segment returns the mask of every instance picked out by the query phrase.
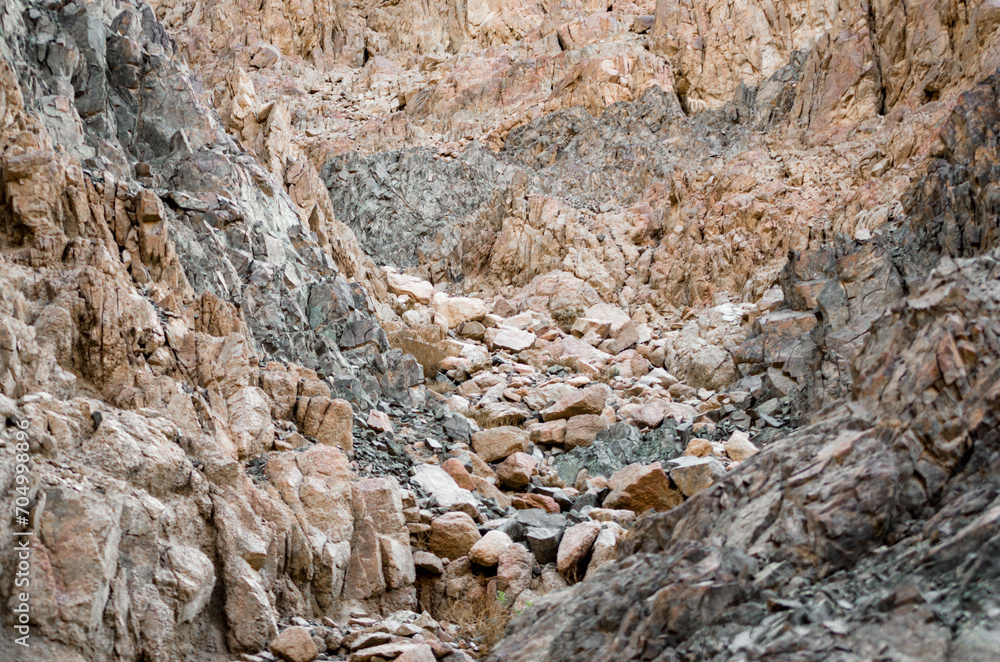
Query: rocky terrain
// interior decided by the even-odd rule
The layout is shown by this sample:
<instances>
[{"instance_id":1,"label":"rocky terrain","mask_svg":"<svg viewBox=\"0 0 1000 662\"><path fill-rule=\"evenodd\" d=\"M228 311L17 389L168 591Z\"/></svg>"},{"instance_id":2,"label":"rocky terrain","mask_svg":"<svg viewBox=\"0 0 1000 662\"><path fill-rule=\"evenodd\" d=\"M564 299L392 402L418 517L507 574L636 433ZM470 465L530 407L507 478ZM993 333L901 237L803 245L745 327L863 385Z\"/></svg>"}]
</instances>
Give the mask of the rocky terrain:
<instances>
[{"instance_id":1,"label":"rocky terrain","mask_svg":"<svg viewBox=\"0 0 1000 662\"><path fill-rule=\"evenodd\" d=\"M0 0L0 503L0 660L188 662L680 660L1000 660L1000 222L995 178L1000 156L1000 2L932 0L856 3L744 0L369 2L190 0Z\"/></svg>"}]
</instances>

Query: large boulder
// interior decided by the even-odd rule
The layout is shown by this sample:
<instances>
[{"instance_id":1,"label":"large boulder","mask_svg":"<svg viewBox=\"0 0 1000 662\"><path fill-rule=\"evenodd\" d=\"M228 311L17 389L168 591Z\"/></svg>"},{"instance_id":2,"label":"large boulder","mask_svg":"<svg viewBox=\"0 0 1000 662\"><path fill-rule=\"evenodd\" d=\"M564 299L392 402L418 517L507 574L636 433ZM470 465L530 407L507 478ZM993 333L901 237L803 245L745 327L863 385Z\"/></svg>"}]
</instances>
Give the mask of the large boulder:
<instances>
[{"instance_id":1,"label":"large boulder","mask_svg":"<svg viewBox=\"0 0 1000 662\"><path fill-rule=\"evenodd\" d=\"M490 567L497 566L502 555L508 546L514 544L511 538L504 532L497 530L489 531L469 549L469 557L472 562L485 567Z\"/></svg>"},{"instance_id":2,"label":"large boulder","mask_svg":"<svg viewBox=\"0 0 1000 662\"><path fill-rule=\"evenodd\" d=\"M661 511L675 507L683 501L683 494L671 486L670 480L658 462L649 465L631 464L616 472L609 480L610 492L604 502L604 507L627 509L640 514L650 509Z\"/></svg>"},{"instance_id":3,"label":"large boulder","mask_svg":"<svg viewBox=\"0 0 1000 662\"><path fill-rule=\"evenodd\" d=\"M481 299L468 297L450 297L441 292L434 294L433 307L436 317L440 319L448 329L453 329L465 322L481 320L487 315L487 306Z\"/></svg>"},{"instance_id":4,"label":"large boulder","mask_svg":"<svg viewBox=\"0 0 1000 662\"><path fill-rule=\"evenodd\" d=\"M477 455L486 462L495 462L503 459L516 452L527 452L529 441L529 433L525 430L511 426L502 426L481 431L472 435L472 446Z\"/></svg>"},{"instance_id":5,"label":"large boulder","mask_svg":"<svg viewBox=\"0 0 1000 662\"><path fill-rule=\"evenodd\" d=\"M516 452L505 459L496 468L497 479L500 485L512 490L522 490L528 486L538 463L534 457L523 452Z\"/></svg>"},{"instance_id":6,"label":"large boulder","mask_svg":"<svg viewBox=\"0 0 1000 662\"><path fill-rule=\"evenodd\" d=\"M475 522L469 515L463 512L449 512L432 520L429 541L430 551L439 557L454 560L467 555L474 544L479 541L481 537Z\"/></svg>"},{"instance_id":7,"label":"large boulder","mask_svg":"<svg viewBox=\"0 0 1000 662\"><path fill-rule=\"evenodd\" d=\"M591 550L601 530L601 523L594 521L586 521L568 528L564 533L558 549L557 558L557 568L560 574L572 582L582 578L585 573Z\"/></svg>"},{"instance_id":8,"label":"large boulder","mask_svg":"<svg viewBox=\"0 0 1000 662\"><path fill-rule=\"evenodd\" d=\"M459 486L453 477L442 467L434 465L419 465L414 468L414 473L410 480L429 496L434 498L438 505L445 509L458 510L475 515L478 508L478 503L472 492Z\"/></svg>"},{"instance_id":9,"label":"large boulder","mask_svg":"<svg viewBox=\"0 0 1000 662\"><path fill-rule=\"evenodd\" d=\"M607 398L607 388L601 384L586 388L580 389L561 398L552 405L541 412L544 421L550 421L558 419L569 419L575 416L591 414L600 414L604 409Z\"/></svg>"},{"instance_id":10,"label":"large boulder","mask_svg":"<svg viewBox=\"0 0 1000 662\"><path fill-rule=\"evenodd\" d=\"M413 276L399 273L393 270L386 269L386 277L389 291L398 295L406 295L423 304L430 304L434 293L434 286L429 282Z\"/></svg>"},{"instance_id":11,"label":"large boulder","mask_svg":"<svg viewBox=\"0 0 1000 662\"><path fill-rule=\"evenodd\" d=\"M300 626L293 626L284 630L270 642L270 649L272 653L285 662L310 662L318 656L319 651L313 640L308 628Z\"/></svg>"},{"instance_id":12,"label":"large boulder","mask_svg":"<svg viewBox=\"0 0 1000 662\"><path fill-rule=\"evenodd\" d=\"M722 464L715 457L709 456L704 457L684 456L669 461L668 465L671 479L685 496L690 497L709 487L719 478L725 475L726 471Z\"/></svg>"}]
</instances>

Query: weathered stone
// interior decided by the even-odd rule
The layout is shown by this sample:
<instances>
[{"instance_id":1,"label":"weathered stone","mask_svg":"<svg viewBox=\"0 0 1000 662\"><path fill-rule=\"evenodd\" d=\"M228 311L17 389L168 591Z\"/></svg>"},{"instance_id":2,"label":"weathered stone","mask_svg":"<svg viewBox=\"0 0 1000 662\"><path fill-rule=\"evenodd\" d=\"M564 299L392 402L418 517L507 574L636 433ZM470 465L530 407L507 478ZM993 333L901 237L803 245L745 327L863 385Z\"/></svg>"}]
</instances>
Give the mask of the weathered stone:
<instances>
[{"instance_id":1,"label":"weathered stone","mask_svg":"<svg viewBox=\"0 0 1000 662\"><path fill-rule=\"evenodd\" d=\"M725 450L729 458L737 462L741 462L751 456L758 452L757 447L751 442L747 433L736 429L730 436L725 443Z\"/></svg>"},{"instance_id":2,"label":"weathered stone","mask_svg":"<svg viewBox=\"0 0 1000 662\"><path fill-rule=\"evenodd\" d=\"M558 419L568 419L576 416L589 414L598 415L602 412L606 403L606 393L603 386L595 386L579 390L562 398L551 406L541 412L544 421L550 421Z\"/></svg>"},{"instance_id":3,"label":"weathered stone","mask_svg":"<svg viewBox=\"0 0 1000 662\"><path fill-rule=\"evenodd\" d=\"M604 502L605 507L628 509L640 514L650 509L659 510L667 510L680 504L683 500L682 493L671 487L670 481L659 463L648 465L633 464L618 470L609 480L610 492Z\"/></svg>"},{"instance_id":4,"label":"weathered stone","mask_svg":"<svg viewBox=\"0 0 1000 662\"><path fill-rule=\"evenodd\" d=\"M506 458L496 468L497 479L501 486L514 490L520 490L528 485L537 466L537 459L523 452L516 452Z\"/></svg>"},{"instance_id":5,"label":"weathered stone","mask_svg":"<svg viewBox=\"0 0 1000 662\"><path fill-rule=\"evenodd\" d=\"M470 491L459 486L451 475L441 467L432 465L420 465L415 467L412 479L413 483L421 488L425 493L434 498L438 505L447 509L459 510L474 516L478 511L477 501Z\"/></svg>"},{"instance_id":6,"label":"weathered stone","mask_svg":"<svg viewBox=\"0 0 1000 662\"><path fill-rule=\"evenodd\" d=\"M592 444L597 434L609 427L607 422L602 416L591 414L584 414L571 417L566 422L563 446L568 450L581 446L588 446Z\"/></svg>"},{"instance_id":7,"label":"weathered stone","mask_svg":"<svg viewBox=\"0 0 1000 662\"><path fill-rule=\"evenodd\" d=\"M725 474L725 469L718 460L710 456L701 458L686 456L670 460L670 477L684 495L690 497L711 486L717 479Z\"/></svg>"},{"instance_id":8,"label":"weathered stone","mask_svg":"<svg viewBox=\"0 0 1000 662\"><path fill-rule=\"evenodd\" d=\"M454 560L467 555L470 549L481 537L474 521L470 516L463 512L450 512L434 519L431 523L431 530L429 540L429 547L430 551L440 557Z\"/></svg>"},{"instance_id":9,"label":"weathered stone","mask_svg":"<svg viewBox=\"0 0 1000 662\"><path fill-rule=\"evenodd\" d=\"M529 436L527 431L511 426L503 426L478 432L472 435L472 446L478 456L486 462L495 462L503 459L516 452L524 452L528 450Z\"/></svg>"},{"instance_id":10,"label":"weathered stone","mask_svg":"<svg viewBox=\"0 0 1000 662\"><path fill-rule=\"evenodd\" d=\"M318 656L319 652L307 627L294 626L285 629L274 639L270 643L270 649L278 658L287 662L310 662Z\"/></svg>"},{"instance_id":11,"label":"weathered stone","mask_svg":"<svg viewBox=\"0 0 1000 662\"><path fill-rule=\"evenodd\" d=\"M601 529L601 524L597 522L583 522L566 529L560 542L557 555L557 570L571 582L580 579L586 572L588 559L593 545Z\"/></svg>"},{"instance_id":12,"label":"weathered stone","mask_svg":"<svg viewBox=\"0 0 1000 662\"><path fill-rule=\"evenodd\" d=\"M492 567L497 565L505 549L514 543L507 534L497 530L489 531L469 549L469 555L471 561L479 565L486 567Z\"/></svg>"}]
</instances>

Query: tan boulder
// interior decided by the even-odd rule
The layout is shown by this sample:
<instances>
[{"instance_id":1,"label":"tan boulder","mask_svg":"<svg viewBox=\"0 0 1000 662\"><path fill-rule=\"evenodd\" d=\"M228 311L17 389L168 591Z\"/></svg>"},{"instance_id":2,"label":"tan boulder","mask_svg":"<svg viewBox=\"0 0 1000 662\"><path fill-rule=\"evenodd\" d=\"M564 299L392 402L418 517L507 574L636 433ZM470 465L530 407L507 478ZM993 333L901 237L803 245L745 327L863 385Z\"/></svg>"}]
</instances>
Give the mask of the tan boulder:
<instances>
[{"instance_id":1,"label":"tan boulder","mask_svg":"<svg viewBox=\"0 0 1000 662\"><path fill-rule=\"evenodd\" d=\"M353 413L350 403L341 399L331 399L324 396L300 397L296 409L296 421L302 433L314 437L321 443L338 447L347 452L353 451Z\"/></svg>"},{"instance_id":2,"label":"tan boulder","mask_svg":"<svg viewBox=\"0 0 1000 662\"><path fill-rule=\"evenodd\" d=\"M475 452L484 462L495 462L503 459L516 452L523 452L527 450L529 441L529 435L527 431L520 428L509 426L502 426L481 431L472 435L472 445Z\"/></svg>"},{"instance_id":3,"label":"tan boulder","mask_svg":"<svg viewBox=\"0 0 1000 662\"><path fill-rule=\"evenodd\" d=\"M395 294L400 295L404 294L409 296L418 302L424 304L430 304L431 300L434 295L434 288L431 283L413 276L398 273L390 270L386 270L386 275L389 291Z\"/></svg>"},{"instance_id":4,"label":"tan boulder","mask_svg":"<svg viewBox=\"0 0 1000 662\"><path fill-rule=\"evenodd\" d=\"M285 662L310 662L318 656L319 650L313 641L309 631L306 627L294 626L284 630L270 642L270 649L272 653Z\"/></svg>"},{"instance_id":5,"label":"tan boulder","mask_svg":"<svg viewBox=\"0 0 1000 662\"><path fill-rule=\"evenodd\" d=\"M609 427L608 423L602 416L594 414L583 414L569 418L566 422L566 428L564 440L564 446L568 450L581 446L590 446L599 432Z\"/></svg>"},{"instance_id":6,"label":"tan boulder","mask_svg":"<svg viewBox=\"0 0 1000 662\"><path fill-rule=\"evenodd\" d=\"M561 445L564 443L567 427L567 423L566 419L559 419L553 421L537 424L530 429L530 439L534 444L553 445Z\"/></svg>"},{"instance_id":7,"label":"tan boulder","mask_svg":"<svg viewBox=\"0 0 1000 662\"><path fill-rule=\"evenodd\" d=\"M486 567L492 567L497 565L504 550L514 542L505 532L494 530L488 532L470 548L468 555L471 561L479 565Z\"/></svg>"},{"instance_id":8,"label":"tan boulder","mask_svg":"<svg viewBox=\"0 0 1000 662\"><path fill-rule=\"evenodd\" d=\"M521 490L530 484L530 479L537 466L537 459L523 452L514 452L498 465L496 470L498 482L504 487L514 490Z\"/></svg>"},{"instance_id":9,"label":"tan boulder","mask_svg":"<svg viewBox=\"0 0 1000 662\"><path fill-rule=\"evenodd\" d=\"M613 474L609 481L610 492L604 502L604 507L615 509L621 508L631 510L640 514L650 509L661 511L670 509L680 504L684 500L681 492L671 487L670 480L659 463L643 465L637 463L628 465Z\"/></svg>"},{"instance_id":10,"label":"tan boulder","mask_svg":"<svg viewBox=\"0 0 1000 662\"><path fill-rule=\"evenodd\" d=\"M606 391L604 386L593 386L584 389L580 389L561 398L552 405L542 411L543 420L547 422L558 419L567 419L575 416L587 414L601 414L606 403Z\"/></svg>"},{"instance_id":11,"label":"tan boulder","mask_svg":"<svg viewBox=\"0 0 1000 662\"><path fill-rule=\"evenodd\" d=\"M440 317L445 323L448 329L452 329L465 322L482 320L487 314L487 309L485 304L481 299L468 297L449 297L442 293L436 293L433 298L433 308L436 316Z\"/></svg>"},{"instance_id":12,"label":"tan boulder","mask_svg":"<svg viewBox=\"0 0 1000 662\"><path fill-rule=\"evenodd\" d=\"M758 448L751 442L747 433L736 429L731 435L724 445L726 452L729 458L737 462L741 462L751 456L758 452Z\"/></svg>"},{"instance_id":13,"label":"tan boulder","mask_svg":"<svg viewBox=\"0 0 1000 662\"><path fill-rule=\"evenodd\" d=\"M586 560L601 529L601 523L594 521L586 521L566 529L560 542L557 557L557 568L560 574L572 582L581 579L586 570Z\"/></svg>"},{"instance_id":14,"label":"tan boulder","mask_svg":"<svg viewBox=\"0 0 1000 662\"><path fill-rule=\"evenodd\" d=\"M470 516L462 512L449 512L432 520L429 542L430 551L440 557L454 560L468 555L470 549L481 537L475 522Z\"/></svg>"},{"instance_id":15,"label":"tan boulder","mask_svg":"<svg viewBox=\"0 0 1000 662\"><path fill-rule=\"evenodd\" d=\"M451 476L459 487L466 490L474 490L476 487L469 473L461 461L456 458L450 458L441 464L441 468Z\"/></svg>"}]
</instances>

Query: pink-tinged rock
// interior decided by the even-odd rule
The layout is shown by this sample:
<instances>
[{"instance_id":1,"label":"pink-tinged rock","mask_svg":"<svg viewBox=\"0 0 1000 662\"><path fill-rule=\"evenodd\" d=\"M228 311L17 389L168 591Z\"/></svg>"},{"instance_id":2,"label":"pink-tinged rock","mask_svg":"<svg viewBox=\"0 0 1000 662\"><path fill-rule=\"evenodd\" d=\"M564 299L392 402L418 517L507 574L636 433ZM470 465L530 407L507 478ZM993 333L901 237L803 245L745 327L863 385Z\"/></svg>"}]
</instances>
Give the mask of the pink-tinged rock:
<instances>
[{"instance_id":1,"label":"pink-tinged rock","mask_svg":"<svg viewBox=\"0 0 1000 662\"><path fill-rule=\"evenodd\" d=\"M653 401L632 409L628 412L627 419L629 422L640 428L654 428L661 424L666 413L666 408L660 401Z\"/></svg>"},{"instance_id":2,"label":"pink-tinged rock","mask_svg":"<svg viewBox=\"0 0 1000 662\"><path fill-rule=\"evenodd\" d=\"M594 414L583 414L567 419L564 441L564 447L568 450L581 446L590 446L599 432L609 427L607 422L602 416Z\"/></svg>"},{"instance_id":3,"label":"pink-tinged rock","mask_svg":"<svg viewBox=\"0 0 1000 662\"><path fill-rule=\"evenodd\" d=\"M524 510L535 508L543 509L547 512L556 514L561 512L559 505L553 498L546 495L533 493L529 494L519 494L512 498L512 504L515 509Z\"/></svg>"},{"instance_id":4,"label":"pink-tinged rock","mask_svg":"<svg viewBox=\"0 0 1000 662\"><path fill-rule=\"evenodd\" d=\"M590 577L597 569L614 559L617 548L626 535L626 529L614 522L608 522L603 525L593 544L590 561L587 568L586 576Z\"/></svg>"},{"instance_id":5,"label":"pink-tinged rock","mask_svg":"<svg viewBox=\"0 0 1000 662\"><path fill-rule=\"evenodd\" d=\"M319 652L307 628L295 625L284 630L270 642L270 649L272 653L285 662L310 662L318 656Z\"/></svg>"},{"instance_id":6,"label":"pink-tinged rock","mask_svg":"<svg viewBox=\"0 0 1000 662\"><path fill-rule=\"evenodd\" d=\"M397 273L386 269L386 275L389 291L398 295L406 295L423 304L429 304L434 294L434 286L429 282L410 275Z\"/></svg>"},{"instance_id":7,"label":"pink-tinged rock","mask_svg":"<svg viewBox=\"0 0 1000 662\"><path fill-rule=\"evenodd\" d=\"M296 421L301 433L314 437L321 443L338 447L347 452L353 451L353 413L350 403L341 399L332 399L322 396L299 398L296 410Z\"/></svg>"},{"instance_id":8,"label":"pink-tinged rock","mask_svg":"<svg viewBox=\"0 0 1000 662\"><path fill-rule=\"evenodd\" d=\"M512 539L505 533L501 531L494 530L488 532L470 548L468 556L472 562L485 567L492 567L497 565L502 554L509 545L514 544Z\"/></svg>"},{"instance_id":9,"label":"pink-tinged rock","mask_svg":"<svg viewBox=\"0 0 1000 662\"><path fill-rule=\"evenodd\" d=\"M593 521L586 521L566 529L559 545L557 557L557 568L560 574L572 582L582 578L586 570L585 562L601 529L601 523Z\"/></svg>"},{"instance_id":10,"label":"pink-tinged rock","mask_svg":"<svg viewBox=\"0 0 1000 662\"><path fill-rule=\"evenodd\" d=\"M498 465L496 469L497 478L500 485L509 489L520 490L530 484L530 479L537 466L537 460L532 456L522 452L515 452Z\"/></svg>"},{"instance_id":11,"label":"pink-tinged rock","mask_svg":"<svg viewBox=\"0 0 1000 662\"><path fill-rule=\"evenodd\" d=\"M390 418L388 414L373 408L368 417L367 422L368 427L378 432L385 432L393 430L393 426Z\"/></svg>"},{"instance_id":12,"label":"pink-tinged rock","mask_svg":"<svg viewBox=\"0 0 1000 662\"><path fill-rule=\"evenodd\" d=\"M472 546L479 541L481 537L475 522L470 516L462 512L449 512L432 520L429 541L430 551L439 557L454 560L467 555Z\"/></svg>"},{"instance_id":13,"label":"pink-tinged rock","mask_svg":"<svg viewBox=\"0 0 1000 662\"><path fill-rule=\"evenodd\" d=\"M523 351L532 347L536 340L535 334L525 331L509 328L504 328L497 332L492 342L494 349L505 349L516 353Z\"/></svg>"},{"instance_id":14,"label":"pink-tinged rock","mask_svg":"<svg viewBox=\"0 0 1000 662\"><path fill-rule=\"evenodd\" d=\"M456 458L450 458L441 464L441 468L452 477L457 485L461 488L467 490L475 490L476 487L471 476L461 461Z\"/></svg>"},{"instance_id":15,"label":"pink-tinged rock","mask_svg":"<svg viewBox=\"0 0 1000 662\"><path fill-rule=\"evenodd\" d=\"M658 462L649 465L631 464L614 473L609 481L610 492L604 502L604 508L627 509L640 514L650 509L661 511L675 507L684 500L681 492L671 487L669 478Z\"/></svg>"},{"instance_id":16,"label":"pink-tinged rock","mask_svg":"<svg viewBox=\"0 0 1000 662\"><path fill-rule=\"evenodd\" d=\"M465 297L449 297L442 293L436 293L433 298L433 306L435 314L441 318L450 330L464 322L481 320L487 315L486 305L481 299Z\"/></svg>"},{"instance_id":17,"label":"pink-tinged rock","mask_svg":"<svg viewBox=\"0 0 1000 662\"><path fill-rule=\"evenodd\" d=\"M484 462L495 462L503 459L516 452L523 452L527 450L529 441L529 435L527 431L520 428L509 426L503 426L478 432L472 435L472 445L475 452Z\"/></svg>"},{"instance_id":18,"label":"pink-tinged rock","mask_svg":"<svg viewBox=\"0 0 1000 662\"><path fill-rule=\"evenodd\" d=\"M602 386L594 386L584 389L580 389L561 398L551 406L541 412L544 421L572 418L574 416L589 414L601 414L606 403L606 389Z\"/></svg>"},{"instance_id":19,"label":"pink-tinged rock","mask_svg":"<svg viewBox=\"0 0 1000 662\"><path fill-rule=\"evenodd\" d=\"M533 443L545 445L562 445L565 439L567 424L566 419L559 419L540 424L530 430L530 438Z\"/></svg>"},{"instance_id":20,"label":"pink-tinged rock","mask_svg":"<svg viewBox=\"0 0 1000 662\"><path fill-rule=\"evenodd\" d=\"M724 444L725 450L729 458L737 462L741 462L751 456L758 452L758 448L751 442L747 433L739 430L735 430Z\"/></svg>"}]
</instances>

